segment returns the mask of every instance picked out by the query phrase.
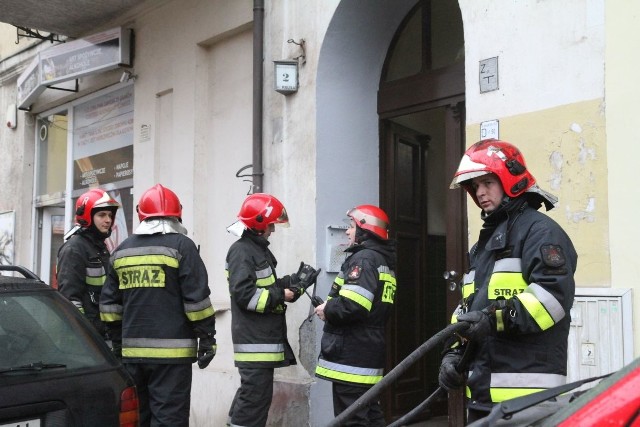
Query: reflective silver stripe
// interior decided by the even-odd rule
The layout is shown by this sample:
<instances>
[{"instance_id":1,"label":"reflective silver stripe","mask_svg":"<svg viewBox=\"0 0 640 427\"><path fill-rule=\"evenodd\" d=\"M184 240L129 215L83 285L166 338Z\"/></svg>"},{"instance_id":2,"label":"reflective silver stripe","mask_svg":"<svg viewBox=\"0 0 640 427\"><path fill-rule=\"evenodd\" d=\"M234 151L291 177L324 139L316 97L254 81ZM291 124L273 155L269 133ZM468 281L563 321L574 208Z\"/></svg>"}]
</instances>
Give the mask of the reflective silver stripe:
<instances>
[{"instance_id":1,"label":"reflective silver stripe","mask_svg":"<svg viewBox=\"0 0 640 427\"><path fill-rule=\"evenodd\" d=\"M267 278L273 274L271 267L270 266L266 268L261 270L256 271L256 275L257 279L262 279Z\"/></svg>"},{"instance_id":2,"label":"reflective silver stripe","mask_svg":"<svg viewBox=\"0 0 640 427\"><path fill-rule=\"evenodd\" d=\"M348 365L340 364L333 362L328 361L324 359L320 358L318 361L318 365L325 368L335 371L351 374L366 376L378 376L383 375L384 369L366 368L357 367Z\"/></svg>"},{"instance_id":3,"label":"reflective silver stripe","mask_svg":"<svg viewBox=\"0 0 640 427\"><path fill-rule=\"evenodd\" d=\"M378 272L381 273L388 273L392 275L393 276L395 276L394 271L392 270L387 266L382 265L378 267Z\"/></svg>"},{"instance_id":4,"label":"reflective silver stripe","mask_svg":"<svg viewBox=\"0 0 640 427\"><path fill-rule=\"evenodd\" d=\"M493 388L550 388L562 385L566 383L566 376L555 374L533 373L492 373L490 387Z\"/></svg>"},{"instance_id":5,"label":"reflective silver stripe","mask_svg":"<svg viewBox=\"0 0 640 427\"><path fill-rule=\"evenodd\" d=\"M464 274L463 277L463 284L469 284L475 281L475 270L471 270L470 272Z\"/></svg>"},{"instance_id":6,"label":"reflective silver stripe","mask_svg":"<svg viewBox=\"0 0 640 427\"><path fill-rule=\"evenodd\" d=\"M148 348L194 348L197 344L197 339L171 339L149 338L123 338L122 343L123 347Z\"/></svg>"},{"instance_id":7,"label":"reflective silver stripe","mask_svg":"<svg viewBox=\"0 0 640 427\"><path fill-rule=\"evenodd\" d=\"M346 284L341 287L341 291L351 291L360 295L370 301L373 301L374 297L374 294L362 287L357 285Z\"/></svg>"},{"instance_id":8,"label":"reflective silver stripe","mask_svg":"<svg viewBox=\"0 0 640 427\"><path fill-rule=\"evenodd\" d=\"M276 353L284 351L284 344L233 344L234 352L239 353Z\"/></svg>"},{"instance_id":9,"label":"reflective silver stripe","mask_svg":"<svg viewBox=\"0 0 640 427\"><path fill-rule=\"evenodd\" d=\"M119 250L116 252L115 259L134 256L165 255L176 259L180 261L182 257L177 249L161 246L147 246L145 247L141 247L131 248Z\"/></svg>"},{"instance_id":10,"label":"reflective silver stripe","mask_svg":"<svg viewBox=\"0 0 640 427\"><path fill-rule=\"evenodd\" d=\"M211 306L212 306L210 299L208 297L203 300L199 302L195 303L184 303L184 308L185 312L190 312L202 310Z\"/></svg>"},{"instance_id":11,"label":"reflective silver stripe","mask_svg":"<svg viewBox=\"0 0 640 427\"><path fill-rule=\"evenodd\" d=\"M521 258L504 258L496 261L494 265L493 272L522 272Z\"/></svg>"},{"instance_id":12,"label":"reflective silver stripe","mask_svg":"<svg viewBox=\"0 0 640 427\"><path fill-rule=\"evenodd\" d=\"M387 223L378 218L371 215L365 213L357 209L353 209L346 214L350 215L354 215L353 216L357 221L357 222L369 224L385 229L387 228Z\"/></svg>"},{"instance_id":13,"label":"reflective silver stripe","mask_svg":"<svg viewBox=\"0 0 640 427\"><path fill-rule=\"evenodd\" d=\"M566 315L565 311L562 306L559 302L552 294L542 287L535 283L531 283L525 291L525 292L529 292L534 294L539 301L543 304L545 308L556 323L560 321Z\"/></svg>"},{"instance_id":14,"label":"reflective silver stripe","mask_svg":"<svg viewBox=\"0 0 640 427\"><path fill-rule=\"evenodd\" d=\"M263 292L268 292L268 290L264 289L256 289L254 295L249 302L247 306L247 310L252 311L256 311L261 296Z\"/></svg>"},{"instance_id":15,"label":"reflective silver stripe","mask_svg":"<svg viewBox=\"0 0 640 427\"><path fill-rule=\"evenodd\" d=\"M107 313L114 313L119 314L123 313L123 306L118 304L112 304L106 305L100 304L99 307L100 312Z\"/></svg>"},{"instance_id":16,"label":"reflective silver stripe","mask_svg":"<svg viewBox=\"0 0 640 427\"><path fill-rule=\"evenodd\" d=\"M102 267L98 267L100 268L86 268L86 275L92 277L99 277L105 275L105 269Z\"/></svg>"}]
</instances>

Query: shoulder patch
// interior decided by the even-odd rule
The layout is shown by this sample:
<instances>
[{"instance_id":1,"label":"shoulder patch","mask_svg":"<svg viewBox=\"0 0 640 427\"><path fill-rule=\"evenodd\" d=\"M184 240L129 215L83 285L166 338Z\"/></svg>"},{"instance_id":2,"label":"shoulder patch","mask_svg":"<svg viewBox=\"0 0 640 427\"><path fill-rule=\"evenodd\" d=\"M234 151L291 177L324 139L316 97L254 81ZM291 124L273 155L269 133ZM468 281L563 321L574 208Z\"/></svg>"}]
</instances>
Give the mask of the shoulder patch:
<instances>
[{"instance_id":1,"label":"shoulder patch","mask_svg":"<svg viewBox=\"0 0 640 427\"><path fill-rule=\"evenodd\" d=\"M561 267L565 265L566 261L562 247L558 245L552 245L550 244L541 246L540 251L541 249L542 260L545 265L553 268L557 268Z\"/></svg>"},{"instance_id":2,"label":"shoulder patch","mask_svg":"<svg viewBox=\"0 0 640 427\"><path fill-rule=\"evenodd\" d=\"M347 276L349 280L357 280L360 276L362 272L362 267L358 265L356 265L352 267Z\"/></svg>"}]
</instances>

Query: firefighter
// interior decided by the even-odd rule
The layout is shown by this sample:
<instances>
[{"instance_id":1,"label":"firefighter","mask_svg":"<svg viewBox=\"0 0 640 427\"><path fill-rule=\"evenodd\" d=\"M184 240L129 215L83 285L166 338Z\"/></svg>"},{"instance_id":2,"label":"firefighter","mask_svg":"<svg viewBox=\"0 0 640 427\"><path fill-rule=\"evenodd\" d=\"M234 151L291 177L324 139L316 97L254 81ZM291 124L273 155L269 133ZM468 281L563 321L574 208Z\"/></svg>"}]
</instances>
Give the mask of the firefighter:
<instances>
[{"instance_id":1,"label":"firefighter","mask_svg":"<svg viewBox=\"0 0 640 427\"><path fill-rule=\"evenodd\" d=\"M395 241L389 239L388 230L389 219L382 209L372 205L360 205L346 212L351 224L346 231L350 245L345 251L349 254L342 265L329 293L326 302L315 308L315 313L325 322L321 344L321 352L315 373L318 377L332 382L333 405L335 417L340 414L382 378L385 365L385 326L394 303L396 288L395 268L396 262L396 252ZM376 400L362 406L345 425L350 426L386 426L380 402Z\"/></svg>"},{"instance_id":2,"label":"firefighter","mask_svg":"<svg viewBox=\"0 0 640 427\"><path fill-rule=\"evenodd\" d=\"M276 274L276 259L268 247L270 243L268 239L275 230L275 224L288 226L288 217L285 207L276 197L262 192L248 195L239 210L238 221L227 230L240 237L229 249L226 260L226 271L231 299L232 325L232 338L234 346L234 362L240 374L241 384L236 393L229 412L229 426L266 426L268 412L272 401L274 368L296 365L295 357L287 339L287 331L285 313L287 307L285 302L295 302L315 280L319 271L307 264L301 263L298 272L279 278Z\"/></svg>"},{"instance_id":3,"label":"firefighter","mask_svg":"<svg viewBox=\"0 0 640 427\"><path fill-rule=\"evenodd\" d=\"M182 223L182 207L176 193L158 183L143 193L136 208L140 223L132 235L120 244L112 254L110 274L104 287L100 309L101 317L111 332L114 342L114 351L135 380L140 404L140 426L189 426L192 374L192 363L197 362L200 369L206 368L216 354L215 325L215 311L210 301L207 271L194 242L186 236L187 231Z\"/></svg>"},{"instance_id":4,"label":"firefighter","mask_svg":"<svg viewBox=\"0 0 640 427\"><path fill-rule=\"evenodd\" d=\"M466 151L452 182L451 188L463 187L481 210L481 218L484 223L477 242L469 251L469 269L463 278L461 303L453 314L452 321L467 321L472 326L459 334L464 338L447 351L441 363L439 379L440 385L450 391L464 385L464 376L456 368L466 346L473 346L466 392L469 423L488 415L494 404L566 383L567 370L567 346L570 322L570 314L575 292L574 274L577 266L577 255L571 240L559 224L538 210L544 204L548 211L554 207L557 198L539 187L527 167L520 151L511 143L493 139L477 142Z\"/></svg>"},{"instance_id":5,"label":"firefighter","mask_svg":"<svg viewBox=\"0 0 640 427\"><path fill-rule=\"evenodd\" d=\"M102 287L105 282L109 265L109 253L105 241L111 234L112 229L119 203L106 192L100 189L91 189L80 196L77 200L75 214L75 226L65 236L65 241L58 251L56 275L59 291L80 310L104 338L108 339L106 329L99 316L99 304Z\"/></svg>"}]
</instances>

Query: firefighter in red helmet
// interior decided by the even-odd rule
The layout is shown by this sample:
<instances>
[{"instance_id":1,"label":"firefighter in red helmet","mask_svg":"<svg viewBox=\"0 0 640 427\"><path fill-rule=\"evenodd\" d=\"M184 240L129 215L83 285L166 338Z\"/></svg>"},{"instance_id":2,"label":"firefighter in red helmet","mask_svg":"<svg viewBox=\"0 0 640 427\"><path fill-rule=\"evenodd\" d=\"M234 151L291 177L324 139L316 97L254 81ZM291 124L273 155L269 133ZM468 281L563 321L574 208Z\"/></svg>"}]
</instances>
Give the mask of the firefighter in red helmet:
<instances>
[{"instance_id":1,"label":"firefighter in red helmet","mask_svg":"<svg viewBox=\"0 0 640 427\"><path fill-rule=\"evenodd\" d=\"M260 427L266 425L268 412L272 401L274 368L297 364L288 340L285 314L287 302L295 302L316 279L320 271L307 264L301 263L298 272L279 278L276 273L277 260L269 249L269 237L275 230L275 224L288 226L288 217L285 207L277 198L269 194L257 193L248 196L243 203L237 217L239 221L227 229L240 237L229 249L226 260L226 271L231 299L232 325L232 337L234 348L234 361L241 378L241 384L236 393L229 411L229 425Z\"/></svg>"},{"instance_id":2,"label":"firefighter in red helmet","mask_svg":"<svg viewBox=\"0 0 640 427\"><path fill-rule=\"evenodd\" d=\"M187 232L182 223L182 206L178 197L172 190L158 184L143 193L137 206L140 222L133 234L120 244L112 254L110 274L104 287L99 314L113 337L114 351L134 379L138 391L141 426L155 425L188 427L189 423L192 376L192 363L197 362L200 369L206 368L216 354L215 323L215 311L211 303L207 271L194 242L186 236Z\"/></svg>"},{"instance_id":3,"label":"firefighter in red helmet","mask_svg":"<svg viewBox=\"0 0 640 427\"><path fill-rule=\"evenodd\" d=\"M548 210L553 208L558 199L539 187L529 170L519 149L508 142L492 139L477 142L466 151L454 176L451 188L463 187L481 210L483 225L478 241L469 251L469 268L462 280L462 300L453 314L452 321L466 321L471 326L460 334L461 339L453 344L442 359L439 377L440 385L449 391L464 386L465 375L457 369L465 349L472 351L467 384L467 414L469 423L488 415L494 404L510 399L563 384L567 374L567 343L575 286L574 275L577 265L577 255L571 240L559 224L538 210L544 204Z\"/></svg>"},{"instance_id":4,"label":"firefighter in red helmet","mask_svg":"<svg viewBox=\"0 0 640 427\"><path fill-rule=\"evenodd\" d=\"M325 322L321 344L321 351L315 373L318 377L332 382L334 416L338 415L352 404L383 377L385 362L385 326L395 300L396 280L394 271L396 264L396 252L395 241L389 239L389 220L387 214L377 206L361 205L347 211L350 225L346 232L349 238L348 256L334 282L325 303L318 306L315 311L319 318ZM376 400L362 406L346 424L350 426L386 426L380 403Z\"/></svg>"},{"instance_id":5,"label":"firefighter in red helmet","mask_svg":"<svg viewBox=\"0 0 640 427\"><path fill-rule=\"evenodd\" d=\"M110 236L117 210L121 205L105 191L97 188L86 192L79 197L76 204L75 217L75 226L65 237L66 241L59 249L57 256L56 278L60 292L76 306L88 319L101 334L107 339L106 330L99 317L99 302L102 289L108 270L109 251L104 241Z\"/></svg>"}]
</instances>

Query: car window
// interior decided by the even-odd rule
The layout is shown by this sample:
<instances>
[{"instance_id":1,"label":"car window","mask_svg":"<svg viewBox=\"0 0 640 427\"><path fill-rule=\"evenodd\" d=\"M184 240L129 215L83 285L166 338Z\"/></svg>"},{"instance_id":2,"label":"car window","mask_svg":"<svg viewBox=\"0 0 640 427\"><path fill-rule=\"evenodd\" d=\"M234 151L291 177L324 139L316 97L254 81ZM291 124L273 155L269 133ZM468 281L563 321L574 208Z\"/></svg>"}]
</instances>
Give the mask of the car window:
<instances>
[{"instance_id":1,"label":"car window","mask_svg":"<svg viewBox=\"0 0 640 427\"><path fill-rule=\"evenodd\" d=\"M62 305L62 301L49 292L10 294L0 295L0 349L0 369L36 363L55 364L64 364L69 369L87 368L108 363L103 351L93 337L75 316L71 316Z\"/></svg>"}]
</instances>

